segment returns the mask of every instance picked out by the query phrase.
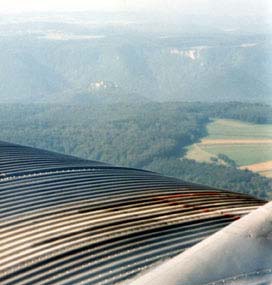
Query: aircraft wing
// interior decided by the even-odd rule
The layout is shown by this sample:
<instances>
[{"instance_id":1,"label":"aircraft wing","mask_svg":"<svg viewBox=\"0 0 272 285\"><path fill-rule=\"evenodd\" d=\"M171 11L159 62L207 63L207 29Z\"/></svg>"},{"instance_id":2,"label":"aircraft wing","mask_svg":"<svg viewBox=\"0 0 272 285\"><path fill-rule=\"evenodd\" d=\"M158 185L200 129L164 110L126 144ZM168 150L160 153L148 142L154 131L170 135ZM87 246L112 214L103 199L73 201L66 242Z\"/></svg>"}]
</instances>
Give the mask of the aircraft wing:
<instances>
[{"instance_id":1,"label":"aircraft wing","mask_svg":"<svg viewBox=\"0 0 272 285\"><path fill-rule=\"evenodd\" d=\"M221 284L228 285L257 285L272 284L272 201L228 226L177 256L171 259L135 280L127 283L133 285L217 285Z\"/></svg>"},{"instance_id":2,"label":"aircraft wing","mask_svg":"<svg viewBox=\"0 0 272 285\"><path fill-rule=\"evenodd\" d=\"M96 284L111 285L127 281L157 264L181 253L243 216L267 202L248 195L185 182L181 180L167 177L148 171L114 166L29 147L0 142L0 285L69 284ZM226 252L220 254L220 260L225 256Z\"/></svg>"}]
</instances>

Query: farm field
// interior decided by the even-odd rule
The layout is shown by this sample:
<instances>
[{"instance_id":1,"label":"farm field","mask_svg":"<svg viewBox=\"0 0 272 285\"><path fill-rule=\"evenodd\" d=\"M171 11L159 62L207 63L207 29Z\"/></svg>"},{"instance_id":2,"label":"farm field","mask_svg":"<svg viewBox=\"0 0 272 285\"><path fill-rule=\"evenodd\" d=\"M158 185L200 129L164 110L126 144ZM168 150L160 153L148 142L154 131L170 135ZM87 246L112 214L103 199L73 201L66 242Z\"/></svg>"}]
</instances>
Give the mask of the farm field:
<instances>
[{"instance_id":1,"label":"farm field","mask_svg":"<svg viewBox=\"0 0 272 285\"><path fill-rule=\"evenodd\" d=\"M207 129L208 133L207 137L203 138L200 142L189 147L186 156L186 158L204 162L211 162L217 158L219 163L225 163L218 158L219 154L227 155L230 159L234 160L241 169L248 169L268 177L272 177L272 125L261 125L246 123L240 121L219 119L214 121L208 125Z\"/></svg>"},{"instance_id":2,"label":"farm field","mask_svg":"<svg viewBox=\"0 0 272 285\"><path fill-rule=\"evenodd\" d=\"M248 123L240 121L227 119L219 119L214 121L208 125L208 135L207 139L234 139L232 140L239 139L261 139L263 140L268 139L272 139L272 124L258 124Z\"/></svg>"}]
</instances>

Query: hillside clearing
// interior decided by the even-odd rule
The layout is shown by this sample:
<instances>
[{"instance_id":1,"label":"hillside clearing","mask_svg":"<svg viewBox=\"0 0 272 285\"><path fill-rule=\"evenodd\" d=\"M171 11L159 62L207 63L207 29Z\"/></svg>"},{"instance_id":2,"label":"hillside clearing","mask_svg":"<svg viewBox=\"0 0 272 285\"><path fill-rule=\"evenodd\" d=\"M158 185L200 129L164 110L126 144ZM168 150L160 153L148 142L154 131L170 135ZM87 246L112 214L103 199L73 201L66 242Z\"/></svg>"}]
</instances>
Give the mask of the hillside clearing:
<instances>
[{"instance_id":1,"label":"hillside clearing","mask_svg":"<svg viewBox=\"0 0 272 285\"><path fill-rule=\"evenodd\" d=\"M185 157L189 159L193 159L200 162L206 162L213 163L217 158L217 163L222 164L222 161L218 159L218 155L221 154L227 155L230 159L234 160L241 169L248 169L268 177L272 177L272 124L263 125L253 124L232 120L228 120L218 119L220 120L215 120L207 126L208 136L202 139L200 142L189 147Z\"/></svg>"}]
</instances>

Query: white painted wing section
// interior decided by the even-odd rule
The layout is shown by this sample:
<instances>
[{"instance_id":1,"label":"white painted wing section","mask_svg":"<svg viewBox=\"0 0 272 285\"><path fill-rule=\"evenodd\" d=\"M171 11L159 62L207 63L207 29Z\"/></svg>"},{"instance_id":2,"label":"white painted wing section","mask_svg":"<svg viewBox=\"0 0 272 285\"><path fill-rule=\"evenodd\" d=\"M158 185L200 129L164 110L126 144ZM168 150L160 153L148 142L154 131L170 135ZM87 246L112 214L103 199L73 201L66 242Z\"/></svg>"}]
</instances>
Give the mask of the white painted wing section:
<instances>
[{"instance_id":1,"label":"white painted wing section","mask_svg":"<svg viewBox=\"0 0 272 285\"><path fill-rule=\"evenodd\" d=\"M187 285L210 284L272 284L272 276L271 272L272 264L272 201L235 222L201 242L177 256L167 261L150 271L134 280L126 283L132 285Z\"/></svg>"}]
</instances>

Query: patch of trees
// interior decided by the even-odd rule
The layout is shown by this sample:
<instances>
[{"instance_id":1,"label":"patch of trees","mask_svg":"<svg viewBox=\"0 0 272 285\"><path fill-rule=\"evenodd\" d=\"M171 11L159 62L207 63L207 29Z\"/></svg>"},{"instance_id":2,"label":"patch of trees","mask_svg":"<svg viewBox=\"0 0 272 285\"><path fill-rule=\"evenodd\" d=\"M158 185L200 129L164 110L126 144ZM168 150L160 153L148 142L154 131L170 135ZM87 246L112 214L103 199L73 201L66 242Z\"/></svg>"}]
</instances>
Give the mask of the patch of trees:
<instances>
[{"instance_id":1,"label":"patch of trees","mask_svg":"<svg viewBox=\"0 0 272 285\"><path fill-rule=\"evenodd\" d=\"M163 174L169 176L177 177L186 181L194 182L200 184L212 186L223 189L228 189L230 190L249 194L263 198L269 198L269 193L272 188L272 180L261 176L260 175L247 170L240 170L233 166L229 166L205 163L200 163L193 160L170 158L165 159L156 159L149 165L146 168Z\"/></svg>"},{"instance_id":2,"label":"patch of trees","mask_svg":"<svg viewBox=\"0 0 272 285\"><path fill-rule=\"evenodd\" d=\"M217 156L219 160L223 161L225 164L229 166L236 167L236 162L228 157L227 155L223 154L219 153L221 154L217 154L219 155Z\"/></svg>"}]
</instances>

